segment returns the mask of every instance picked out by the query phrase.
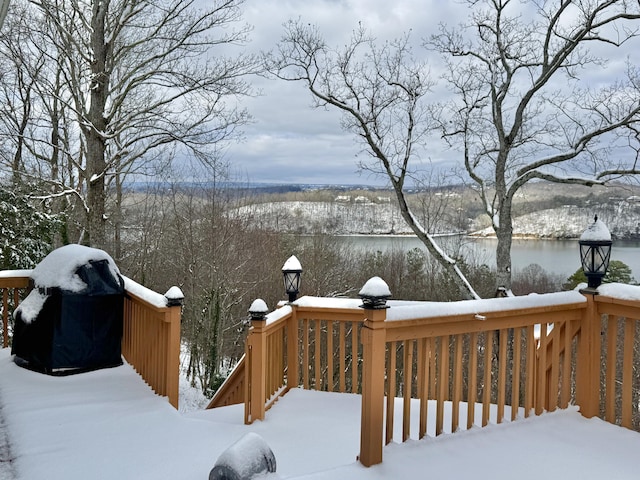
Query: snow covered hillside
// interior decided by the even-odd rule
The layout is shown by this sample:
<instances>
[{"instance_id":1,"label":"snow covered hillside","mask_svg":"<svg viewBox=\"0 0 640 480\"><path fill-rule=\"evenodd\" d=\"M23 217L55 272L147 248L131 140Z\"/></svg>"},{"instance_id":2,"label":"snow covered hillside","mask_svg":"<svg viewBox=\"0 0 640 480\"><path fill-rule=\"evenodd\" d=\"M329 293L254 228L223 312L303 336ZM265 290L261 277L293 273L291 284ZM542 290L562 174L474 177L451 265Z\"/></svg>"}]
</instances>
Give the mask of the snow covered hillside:
<instances>
[{"instance_id":1,"label":"snow covered hillside","mask_svg":"<svg viewBox=\"0 0 640 480\"><path fill-rule=\"evenodd\" d=\"M522 237L564 239L579 238L586 226L592 223L595 215L606 225L614 238L619 239L640 239L640 203L634 201L624 200L614 204L585 207L567 206L535 212L515 218L514 225L514 237ZM489 228L473 233L479 236L493 236L493 231Z\"/></svg>"},{"instance_id":2,"label":"snow covered hillside","mask_svg":"<svg viewBox=\"0 0 640 480\"><path fill-rule=\"evenodd\" d=\"M322 233L334 235L349 234L389 234L412 233L403 219L397 206L391 203L356 202L352 203L340 202L287 201L255 204L242 207L232 212L233 216L249 220L258 228L282 232L305 234Z\"/></svg>"},{"instance_id":3,"label":"snow covered hillside","mask_svg":"<svg viewBox=\"0 0 640 480\"><path fill-rule=\"evenodd\" d=\"M392 202L381 203L367 202L346 202L289 201L262 203L245 206L232 211L231 216L245 219L258 228L288 233L309 234L349 235L356 234L374 235L379 234L408 234L412 233L404 221L396 204ZM633 239L640 238L640 202L631 197L611 203L581 207L573 205L567 205L557 208L541 210L514 218L514 237L520 237L565 239L578 238L587 226L592 223L595 213L607 225L615 239ZM479 218L474 222L470 221L467 233L479 236L493 236L493 230L479 223L487 219ZM431 233L459 233L459 229L451 225L441 224Z\"/></svg>"}]
</instances>

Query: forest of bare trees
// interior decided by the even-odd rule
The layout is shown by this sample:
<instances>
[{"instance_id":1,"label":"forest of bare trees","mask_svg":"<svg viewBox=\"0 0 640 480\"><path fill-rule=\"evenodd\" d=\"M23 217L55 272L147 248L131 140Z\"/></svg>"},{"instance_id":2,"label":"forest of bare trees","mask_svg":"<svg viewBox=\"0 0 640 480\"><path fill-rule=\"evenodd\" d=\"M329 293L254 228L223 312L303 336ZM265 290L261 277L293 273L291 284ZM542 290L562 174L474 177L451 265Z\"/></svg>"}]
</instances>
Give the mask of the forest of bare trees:
<instances>
[{"instance_id":1,"label":"forest of bare trees","mask_svg":"<svg viewBox=\"0 0 640 480\"><path fill-rule=\"evenodd\" d=\"M258 70L254 57L238 54L229 58L221 53L223 46L245 42L249 29L241 20L241 0L212 1L204 11L189 0L101 2L43 2L12 1L5 23L1 43L0 140L1 162L13 185L29 186L32 196L46 200L52 213L63 213L67 223L65 242L79 242L110 249L119 259L122 216L123 186L129 179L160 178L177 161L198 166L200 175L211 176L218 167L220 147L236 135L236 129L246 122L249 114L236 106L236 98L250 93L247 75Z\"/></svg>"}]
</instances>

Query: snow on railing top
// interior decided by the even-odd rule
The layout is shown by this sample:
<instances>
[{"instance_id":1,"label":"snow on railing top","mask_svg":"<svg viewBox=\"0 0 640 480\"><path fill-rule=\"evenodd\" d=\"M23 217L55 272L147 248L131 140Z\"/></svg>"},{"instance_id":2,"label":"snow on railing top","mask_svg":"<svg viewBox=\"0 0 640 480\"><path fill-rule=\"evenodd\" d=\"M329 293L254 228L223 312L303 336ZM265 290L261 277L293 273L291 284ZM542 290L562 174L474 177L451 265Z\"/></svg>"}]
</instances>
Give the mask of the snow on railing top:
<instances>
[{"instance_id":1,"label":"snow on railing top","mask_svg":"<svg viewBox=\"0 0 640 480\"><path fill-rule=\"evenodd\" d=\"M4 270L0 271L0 278L19 278L30 277L33 270L31 269L24 269L20 270Z\"/></svg>"},{"instance_id":2,"label":"snow on railing top","mask_svg":"<svg viewBox=\"0 0 640 480\"><path fill-rule=\"evenodd\" d=\"M168 300L166 296L156 292L136 282L125 276L123 276L125 290L148 303L159 308L163 308L168 306Z\"/></svg>"},{"instance_id":3,"label":"snow on railing top","mask_svg":"<svg viewBox=\"0 0 640 480\"><path fill-rule=\"evenodd\" d=\"M617 283L606 283L600 285L597 290L600 295L616 298L622 300L629 300L640 301L640 286Z\"/></svg>"},{"instance_id":4,"label":"snow on railing top","mask_svg":"<svg viewBox=\"0 0 640 480\"><path fill-rule=\"evenodd\" d=\"M277 309L266 315L265 319L267 325L275 322L291 314L292 313L292 309L290 305L286 305Z\"/></svg>"},{"instance_id":5,"label":"snow on railing top","mask_svg":"<svg viewBox=\"0 0 640 480\"><path fill-rule=\"evenodd\" d=\"M532 294L527 296L473 300L467 300L452 302L436 302L391 300L386 303L389 307L386 317L388 321L395 321L444 316L471 314L478 314L519 309L551 306L586 302L586 298L577 291L543 294ZM303 296L293 304L307 308L346 309L359 309L362 303L360 299L330 298L323 297ZM278 309L266 318L271 319L271 315L283 309ZM640 287L636 287L640 295ZM281 316L288 315L288 311Z\"/></svg>"},{"instance_id":6,"label":"snow on railing top","mask_svg":"<svg viewBox=\"0 0 640 480\"><path fill-rule=\"evenodd\" d=\"M324 297L304 296L295 301L294 304L302 307L339 309L354 309L359 307L363 304L361 299L338 298L332 297Z\"/></svg>"},{"instance_id":7,"label":"snow on railing top","mask_svg":"<svg viewBox=\"0 0 640 480\"><path fill-rule=\"evenodd\" d=\"M526 296L457 301L453 302L388 302L387 321L397 321L421 318L473 314L479 314L519 309L534 308L586 302L586 298L576 291L542 294L531 294Z\"/></svg>"}]
</instances>

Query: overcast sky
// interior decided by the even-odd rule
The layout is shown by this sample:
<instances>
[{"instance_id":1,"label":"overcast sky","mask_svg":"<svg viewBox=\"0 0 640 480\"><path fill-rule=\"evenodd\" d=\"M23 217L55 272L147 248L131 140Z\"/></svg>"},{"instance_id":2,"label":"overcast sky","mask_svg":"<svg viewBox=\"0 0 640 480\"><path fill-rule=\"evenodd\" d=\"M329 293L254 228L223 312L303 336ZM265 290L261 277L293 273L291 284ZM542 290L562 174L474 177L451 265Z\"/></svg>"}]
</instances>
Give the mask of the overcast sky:
<instances>
[{"instance_id":1,"label":"overcast sky","mask_svg":"<svg viewBox=\"0 0 640 480\"><path fill-rule=\"evenodd\" d=\"M312 108L311 96L302 84L273 80L256 79L252 82L261 92L260 96L242 101L253 117L253 123L244 128L244 140L239 144L231 146L226 153L226 158L235 174L253 182L285 183L384 184L386 179L358 173L356 157L360 150L353 135L341 131L339 112ZM254 27L249 48L256 51L272 49L284 33L283 24L290 19L297 19L317 25L330 46L343 45L360 22L374 33L377 38L393 38L410 29L418 33L414 39L418 43L424 32L431 32L441 20L452 18L452 12L461 7L454 2L433 0L312 0L247 0L243 8L245 20Z\"/></svg>"},{"instance_id":2,"label":"overcast sky","mask_svg":"<svg viewBox=\"0 0 640 480\"><path fill-rule=\"evenodd\" d=\"M358 173L356 157L360 150L353 135L341 131L339 112L312 108L312 99L303 84L275 80L257 79L252 82L262 95L242 101L253 118L253 123L244 128L244 140L239 144L230 146L226 153L226 159L230 164L234 175L244 181L278 183L357 184L386 184L386 179ZM411 29L416 46L415 54L424 55L419 41L435 32L440 22L456 25L466 19L467 9L458 2L445 0L247 0L243 7L244 19L254 27L248 48L254 51L272 50L283 34L283 24L290 19L297 19L317 25L330 46L345 44L359 21L379 39L392 39ZM446 158L454 162L455 153L438 151L429 151L426 161L441 162Z\"/></svg>"}]
</instances>

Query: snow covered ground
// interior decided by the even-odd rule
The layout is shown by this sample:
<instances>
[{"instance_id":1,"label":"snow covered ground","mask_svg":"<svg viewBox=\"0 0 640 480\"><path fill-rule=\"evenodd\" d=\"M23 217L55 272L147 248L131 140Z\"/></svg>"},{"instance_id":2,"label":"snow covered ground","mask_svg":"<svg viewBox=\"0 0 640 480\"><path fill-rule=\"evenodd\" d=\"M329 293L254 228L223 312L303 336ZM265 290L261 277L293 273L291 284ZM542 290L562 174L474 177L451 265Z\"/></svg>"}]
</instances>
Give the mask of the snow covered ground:
<instances>
[{"instance_id":1,"label":"snow covered ground","mask_svg":"<svg viewBox=\"0 0 640 480\"><path fill-rule=\"evenodd\" d=\"M500 479L638 479L637 454L640 449L640 434L594 419L586 420L573 408L511 423L399 444L395 443L385 448L383 464L367 469L356 462L359 444L360 396L292 390L267 413L267 420L244 426L242 406L184 413L176 412L166 400L155 395L128 365L69 377L50 377L21 369L12 362L8 349L0 350L0 404L11 446L12 460L1 479L33 480L138 479L205 480L220 454L248 432L255 432L267 442L277 458L277 472L268 478L348 479L423 478L457 479L465 477Z\"/></svg>"}]
</instances>

